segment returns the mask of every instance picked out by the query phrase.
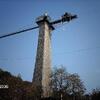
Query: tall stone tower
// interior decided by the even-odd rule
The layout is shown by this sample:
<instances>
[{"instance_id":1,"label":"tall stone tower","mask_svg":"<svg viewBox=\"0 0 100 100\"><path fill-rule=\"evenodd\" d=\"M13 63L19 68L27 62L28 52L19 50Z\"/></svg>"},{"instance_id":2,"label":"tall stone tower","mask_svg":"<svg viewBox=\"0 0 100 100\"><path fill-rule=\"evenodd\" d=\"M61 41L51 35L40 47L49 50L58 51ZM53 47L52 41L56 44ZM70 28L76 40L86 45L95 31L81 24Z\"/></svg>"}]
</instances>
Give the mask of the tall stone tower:
<instances>
[{"instance_id":1,"label":"tall stone tower","mask_svg":"<svg viewBox=\"0 0 100 100\"><path fill-rule=\"evenodd\" d=\"M35 66L33 77L33 83L36 87L39 94L40 92L41 97L49 97L50 95L50 83L51 67L51 45L50 47L51 43L50 44L51 40L51 36L50 32L54 29L52 25L50 25L50 20L51 20L49 16L46 13L45 15L38 17L36 21L39 27L39 35L38 40L37 53L36 57Z\"/></svg>"}]
</instances>

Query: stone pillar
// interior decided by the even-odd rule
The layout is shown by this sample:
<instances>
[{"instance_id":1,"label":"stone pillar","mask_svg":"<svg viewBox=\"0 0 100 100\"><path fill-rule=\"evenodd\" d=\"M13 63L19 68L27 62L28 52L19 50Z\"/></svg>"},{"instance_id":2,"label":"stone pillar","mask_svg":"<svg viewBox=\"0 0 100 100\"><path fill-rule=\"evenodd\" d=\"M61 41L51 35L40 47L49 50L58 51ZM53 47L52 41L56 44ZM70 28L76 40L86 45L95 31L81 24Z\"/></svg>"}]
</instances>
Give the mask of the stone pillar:
<instances>
[{"instance_id":1,"label":"stone pillar","mask_svg":"<svg viewBox=\"0 0 100 100\"><path fill-rule=\"evenodd\" d=\"M33 78L33 83L37 88L38 93L40 93L41 97L46 98L46 97L50 97L50 91L51 93L50 87L50 83L51 67L51 42L50 44L51 40L51 36L50 31L51 31L53 27L51 27L49 22L47 18L44 19L43 17L43 20L39 21L37 21L37 23L39 26L39 34L38 41L37 52L35 66Z\"/></svg>"}]
</instances>

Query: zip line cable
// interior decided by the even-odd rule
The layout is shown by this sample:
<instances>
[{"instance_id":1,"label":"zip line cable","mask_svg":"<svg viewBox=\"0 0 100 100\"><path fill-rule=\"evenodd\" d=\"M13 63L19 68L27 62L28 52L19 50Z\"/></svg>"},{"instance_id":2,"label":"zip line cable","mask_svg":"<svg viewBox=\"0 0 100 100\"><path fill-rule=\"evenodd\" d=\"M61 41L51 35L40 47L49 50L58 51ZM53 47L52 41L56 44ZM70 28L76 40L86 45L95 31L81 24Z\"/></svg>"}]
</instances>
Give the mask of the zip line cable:
<instances>
[{"instance_id":1,"label":"zip line cable","mask_svg":"<svg viewBox=\"0 0 100 100\"><path fill-rule=\"evenodd\" d=\"M5 35L0 36L0 39L3 38L17 34L21 33L32 30L40 27L37 26L36 27L28 28L29 29L24 29L20 31L13 32Z\"/></svg>"},{"instance_id":2,"label":"zip line cable","mask_svg":"<svg viewBox=\"0 0 100 100\"><path fill-rule=\"evenodd\" d=\"M50 27L52 27L53 29L55 28L51 26L59 23L61 23L68 22L73 19L77 18L77 15L71 15L71 14L66 12L63 16L60 17L62 18L49 23ZM38 28L40 27L38 26L35 27L26 29L24 29L20 31L18 31L4 35L0 36L0 39L3 38L17 34L28 31ZM43 21L44 21L48 22L48 18L49 19L51 18L46 14L42 16L41 16L37 19L37 23ZM42 17L42 21L41 19Z\"/></svg>"},{"instance_id":3,"label":"zip line cable","mask_svg":"<svg viewBox=\"0 0 100 100\"><path fill-rule=\"evenodd\" d=\"M71 51L61 52L55 53L59 55L68 54L78 53L81 52L88 51L96 49L100 49L100 46L96 47L93 47L89 48L79 49Z\"/></svg>"},{"instance_id":4,"label":"zip line cable","mask_svg":"<svg viewBox=\"0 0 100 100\"><path fill-rule=\"evenodd\" d=\"M71 54L81 52L88 51L96 49L100 49L100 46L96 47L92 48L94 47L90 48L88 48L80 49L72 51L64 52L57 53L54 55L60 55ZM14 61L17 60L15 61L21 60L19 61L34 59L31 57L23 57L11 58L10 59L6 57L0 57L0 61L9 61L10 60Z\"/></svg>"}]
</instances>

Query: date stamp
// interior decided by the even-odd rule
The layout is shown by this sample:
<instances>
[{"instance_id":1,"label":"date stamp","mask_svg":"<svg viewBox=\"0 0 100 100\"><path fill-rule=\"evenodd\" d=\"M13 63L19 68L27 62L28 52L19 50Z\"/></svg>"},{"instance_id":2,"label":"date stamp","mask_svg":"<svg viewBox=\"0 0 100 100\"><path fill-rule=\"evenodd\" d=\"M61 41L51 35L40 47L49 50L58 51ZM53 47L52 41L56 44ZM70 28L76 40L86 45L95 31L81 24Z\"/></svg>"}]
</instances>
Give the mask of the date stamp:
<instances>
[{"instance_id":1,"label":"date stamp","mask_svg":"<svg viewBox=\"0 0 100 100\"><path fill-rule=\"evenodd\" d=\"M0 89L8 89L10 87L7 85L0 85Z\"/></svg>"}]
</instances>

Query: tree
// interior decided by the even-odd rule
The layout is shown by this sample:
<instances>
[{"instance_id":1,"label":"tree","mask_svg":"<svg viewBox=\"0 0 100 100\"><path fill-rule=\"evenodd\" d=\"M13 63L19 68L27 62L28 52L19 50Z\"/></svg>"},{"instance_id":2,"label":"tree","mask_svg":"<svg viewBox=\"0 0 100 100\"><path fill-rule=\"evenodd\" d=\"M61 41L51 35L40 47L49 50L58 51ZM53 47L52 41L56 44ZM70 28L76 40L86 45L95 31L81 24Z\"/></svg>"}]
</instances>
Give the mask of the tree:
<instances>
[{"instance_id":1,"label":"tree","mask_svg":"<svg viewBox=\"0 0 100 100\"><path fill-rule=\"evenodd\" d=\"M52 82L51 82L53 93L53 95L59 98L60 98L62 94L63 96L78 95L82 95L85 91L85 87L78 74L69 74L64 67L59 68L57 69L56 67L54 70L51 77Z\"/></svg>"},{"instance_id":2,"label":"tree","mask_svg":"<svg viewBox=\"0 0 100 100\"><path fill-rule=\"evenodd\" d=\"M80 95L84 94L85 90L86 90L84 85L82 81L83 80L81 80L79 75L75 73L76 74L69 74L67 79L69 84L69 88L68 86L69 90L68 88L70 94L76 94Z\"/></svg>"},{"instance_id":3,"label":"tree","mask_svg":"<svg viewBox=\"0 0 100 100\"><path fill-rule=\"evenodd\" d=\"M28 94L30 94L30 92L32 83L30 82L24 81L21 79L21 75L19 76L13 76L10 72L4 71L1 69L0 70L0 85L8 85L8 88L1 88L0 91L0 100L33 100L32 96Z\"/></svg>"},{"instance_id":4,"label":"tree","mask_svg":"<svg viewBox=\"0 0 100 100\"><path fill-rule=\"evenodd\" d=\"M62 96L62 92L63 92L67 89L68 85L67 78L67 73L64 67L60 68L59 69L55 68L52 73L51 80L51 84L53 92L53 96L55 97L55 95L58 99L59 98Z\"/></svg>"},{"instance_id":5,"label":"tree","mask_svg":"<svg viewBox=\"0 0 100 100\"><path fill-rule=\"evenodd\" d=\"M100 100L100 88L95 88L97 89L93 89L91 96L92 100Z\"/></svg>"}]
</instances>

